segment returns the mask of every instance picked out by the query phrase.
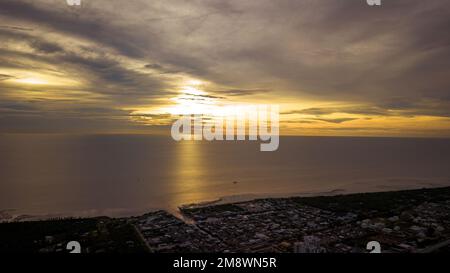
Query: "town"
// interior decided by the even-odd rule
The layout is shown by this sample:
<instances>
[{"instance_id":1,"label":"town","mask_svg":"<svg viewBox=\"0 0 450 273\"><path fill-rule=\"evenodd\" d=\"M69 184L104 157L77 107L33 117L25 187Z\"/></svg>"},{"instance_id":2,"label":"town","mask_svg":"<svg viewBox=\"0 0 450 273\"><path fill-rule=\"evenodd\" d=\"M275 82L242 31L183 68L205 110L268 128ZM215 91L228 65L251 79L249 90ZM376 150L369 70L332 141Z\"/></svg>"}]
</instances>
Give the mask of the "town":
<instances>
[{"instance_id":1,"label":"town","mask_svg":"<svg viewBox=\"0 0 450 273\"><path fill-rule=\"evenodd\" d=\"M9 219L6 223L0 224L0 252L4 252L8 245L8 241L15 240L15 245L21 245L31 252L62 252L66 242L75 240L80 242L83 252L96 253L111 252L196 253L368 253L367 245L369 241L379 243L382 253L415 253L446 252L450 251L450 187L442 188L375 193L367 193L332 196L281 198L263 199L230 204L201 206L189 205L180 208L181 218L164 211L151 212L141 216L117 219L105 217L85 219L68 219L33 222L20 222Z\"/></svg>"}]
</instances>

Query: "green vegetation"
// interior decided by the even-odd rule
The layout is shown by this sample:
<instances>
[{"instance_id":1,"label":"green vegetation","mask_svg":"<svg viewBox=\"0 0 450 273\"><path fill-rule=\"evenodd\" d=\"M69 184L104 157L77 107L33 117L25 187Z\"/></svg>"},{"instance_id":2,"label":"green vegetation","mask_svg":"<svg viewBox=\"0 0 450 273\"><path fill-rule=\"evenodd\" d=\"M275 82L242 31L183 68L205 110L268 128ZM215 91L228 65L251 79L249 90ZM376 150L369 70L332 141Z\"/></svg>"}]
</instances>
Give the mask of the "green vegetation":
<instances>
[{"instance_id":1,"label":"green vegetation","mask_svg":"<svg viewBox=\"0 0 450 273\"><path fill-rule=\"evenodd\" d=\"M106 218L105 217L100 218L80 219L65 219L30 222L21 222L0 224L0 253L39 253L67 252L66 246L69 241L78 241L81 245L83 253L142 253L147 251L145 245L141 240L133 226L125 221Z\"/></svg>"},{"instance_id":2,"label":"green vegetation","mask_svg":"<svg viewBox=\"0 0 450 273\"><path fill-rule=\"evenodd\" d=\"M97 223L97 219L57 219L45 221L8 223L0 224L0 252L37 252L42 248L53 242L66 242L77 239L83 234L96 229ZM48 236L52 236L51 240Z\"/></svg>"},{"instance_id":3,"label":"green vegetation","mask_svg":"<svg viewBox=\"0 0 450 273\"><path fill-rule=\"evenodd\" d=\"M443 188L424 189L412 190L408 190L391 192L365 193L331 196L307 197L301 197L291 198L300 205L307 205L336 212L355 212L359 214L363 217L373 216L374 215L387 216L398 213L398 212L420 204L424 202L434 202L448 200L450 199L450 187Z\"/></svg>"}]
</instances>

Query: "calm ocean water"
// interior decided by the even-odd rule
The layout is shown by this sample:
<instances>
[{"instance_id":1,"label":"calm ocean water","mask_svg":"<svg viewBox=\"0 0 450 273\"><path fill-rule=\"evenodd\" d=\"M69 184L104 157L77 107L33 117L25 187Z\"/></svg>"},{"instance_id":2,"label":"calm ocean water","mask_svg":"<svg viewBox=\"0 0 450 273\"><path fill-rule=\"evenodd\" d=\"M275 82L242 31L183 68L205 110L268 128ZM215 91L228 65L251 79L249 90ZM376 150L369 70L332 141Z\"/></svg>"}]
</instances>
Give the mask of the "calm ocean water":
<instances>
[{"instance_id":1,"label":"calm ocean water","mask_svg":"<svg viewBox=\"0 0 450 273\"><path fill-rule=\"evenodd\" d=\"M258 142L175 142L169 137L134 135L65 136L57 135L1 135L0 140L0 211L10 209L17 213L37 214L90 215L130 215L161 208L175 210L178 205L196 202L214 200L221 197L234 196L230 201L259 196L300 195L390 190L450 185L450 139L349 138L285 137L280 139L280 149L276 152L260 152Z\"/></svg>"}]
</instances>

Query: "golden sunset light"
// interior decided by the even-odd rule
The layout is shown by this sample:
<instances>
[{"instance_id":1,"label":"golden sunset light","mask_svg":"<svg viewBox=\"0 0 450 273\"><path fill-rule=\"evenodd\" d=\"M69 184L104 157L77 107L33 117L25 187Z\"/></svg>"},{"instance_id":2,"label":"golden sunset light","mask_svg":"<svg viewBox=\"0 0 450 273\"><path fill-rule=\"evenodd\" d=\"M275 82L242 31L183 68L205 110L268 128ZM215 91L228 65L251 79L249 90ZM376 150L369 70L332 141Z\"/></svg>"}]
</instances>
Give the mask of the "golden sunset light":
<instances>
[{"instance_id":1,"label":"golden sunset light","mask_svg":"<svg viewBox=\"0 0 450 273\"><path fill-rule=\"evenodd\" d=\"M309 260L316 271L323 265L338 266L322 253L346 253L338 259L353 258L355 253L403 253L408 258L402 265L420 260L418 253L450 253L450 0L35 0L0 0L0 254L56 254L62 258L67 254L143 254L142 264L119 259L102 260L101 269L122 262L128 271L136 265L150 272L285 272L292 268L300 272ZM363 260L374 256L361 254L355 259L364 261L363 267L353 266L353 260L342 264L362 271L373 266ZM65 260L50 257L48 268L68 268ZM28 263L36 270L42 262Z\"/></svg>"},{"instance_id":2,"label":"golden sunset light","mask_svg":"<svg viewBox=\"0 0 450 273\"><path fill-rule=\"evenodd\" d=\"M127 21L116 20L110 25L105 23L114 12L111 6L88 2L89 11L47 8L47 0L17 10L11 1L3 3L3 8L11 11L14 16L3 14L0 34L5 42L1 44L0 81L2 102L27 105L34 108L34 113L45 116L50 103L55 108L55 98L69 98L77 104L61 101L59 106L72 114L92 108L92 102L102 109L102 115L98 116L96 129L103 132L115 127L113 131L146 132L151 134L170 124L170 115L196 114L221 115L227 105L258 104L279 104L281 111L281 134L292 135L407 136L446 137L450 135L448 110L450 105L446 97L448 86L445 73L432 73L438 66L429 68L422 74L421 67L432 60L445 59L446 49L430 44L426 51L419 51L411 17L404 15L403 32L392 28L372 27L370 22L359 22L361 34L366 30L368 38L361 42L356 37L360 34L345 28L334 30L335 34L331 35L331 26L337 23L322 18L317 24L319 31L313 35L307 34L309 13L305 11L287 24L279 17L273 19L265 31L258 31L258 26L272 19L264 17L242 17L237 14L265 13L259 6L236 4L238 12L216 13L213 6L196 5L190 10L169 8L166 15L158 14L157 18L182 18L170 20L153 20L151 26L142 22L155 18L150 2L124 6L121 14ZM15 112L18 127L23 131L34 118ZM107 111L123 117L114 127L117 118L111 118L107 129L101 127ZM211 13L206 20L196 25L196 14ZM42 132L64 130L48 124L38 130ZM48 16L46 21L27 14L31 12ZM93 34L89 29L93 25L102 31L102 35ZM329 6L316 5L317 13L328 10ZM153 48L150 44L164 42L167 47ZM95 122L97 113L80 113L91 116L90 122ZM362 6L360 12L371 16L371 11ZM17 130L2 125L2 131L13 132ZM146 7L136 14L134 9L141 4ZM287 10L281 10L289 18L293 15ZM272 41L263 46L261 39ZM38 99L40 104L28 105ZM216 29L217 24L224 25L220 30ZM405 48L400 56L395 52ZM134 32L128 31L131 24ZM90 131L89 125L83 131Z\"/></svg>"}]
</instances>

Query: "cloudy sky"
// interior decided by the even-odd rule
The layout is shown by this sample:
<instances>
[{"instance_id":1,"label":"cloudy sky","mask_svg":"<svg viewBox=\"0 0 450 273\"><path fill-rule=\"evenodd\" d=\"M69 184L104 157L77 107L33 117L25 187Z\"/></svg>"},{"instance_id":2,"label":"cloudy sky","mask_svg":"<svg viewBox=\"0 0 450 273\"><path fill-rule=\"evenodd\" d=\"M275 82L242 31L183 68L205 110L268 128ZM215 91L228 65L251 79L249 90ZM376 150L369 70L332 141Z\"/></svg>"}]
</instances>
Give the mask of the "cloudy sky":
<instances>
[{"instance_id":1,"label":"cloudy sky","mask_svg":"<svg viewBox=\"0 0 450 273\"><path fill-rule=\"evenodd\" d=\"M0 133L166 133L175 115L195 110L206 110L233 104L279 104L281 108L281 133L292 135L422 136L450 137L450 5L447 0L384 0L382 7L369 7L364 0L207 0L201 1L169 0L82 0L82 7L69 7L64 0L0 0Z\"/></svg>"}]
</instances>

